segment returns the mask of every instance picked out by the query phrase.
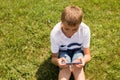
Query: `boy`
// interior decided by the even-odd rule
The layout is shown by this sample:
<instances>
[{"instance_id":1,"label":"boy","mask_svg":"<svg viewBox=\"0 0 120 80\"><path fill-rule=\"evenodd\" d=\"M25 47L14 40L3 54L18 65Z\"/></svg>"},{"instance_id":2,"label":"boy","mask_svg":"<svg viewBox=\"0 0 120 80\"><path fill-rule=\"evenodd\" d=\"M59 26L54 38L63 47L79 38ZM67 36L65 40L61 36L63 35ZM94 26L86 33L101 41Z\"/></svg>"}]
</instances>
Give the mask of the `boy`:
<instances>
[{"instance_id":1,"label":"boy","mask_svg":"<svg viewBox=\"0 0 120 80\"><path fill-rule=\"evenodd\" d=\"M90 32L89 27L82 22L82 11L79 7L75 6L67 6L62 13L61 18L61 22L57 23L51 32L50 36L51 42L52 60L51 58L52 63L59 67L60 69L59 73L58 80L69 80L69 79L72 73L75 79L76 80L85 80L85 76L84 74L83 67L85 64L86 63L90 61L90 48L89 50L90 42ZM75 64L72 64L73 63Z\"/></svg>"}]
</instances>

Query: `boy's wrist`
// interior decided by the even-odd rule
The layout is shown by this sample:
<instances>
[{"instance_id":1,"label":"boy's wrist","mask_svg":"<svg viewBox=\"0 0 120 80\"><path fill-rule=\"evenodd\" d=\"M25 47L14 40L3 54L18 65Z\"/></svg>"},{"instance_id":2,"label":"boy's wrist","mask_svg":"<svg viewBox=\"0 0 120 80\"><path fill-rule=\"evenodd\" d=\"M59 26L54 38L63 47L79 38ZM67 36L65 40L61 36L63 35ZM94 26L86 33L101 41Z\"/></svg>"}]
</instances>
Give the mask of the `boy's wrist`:
<instances>
[{"instance_id":1,"label":"boy's wrist","mask_svg":"<svg viewBox=\"0 0 120 80\"><path fill-rule=\"evenodd\" d=\"M59 60L58 58L56 62L57 66L59 66Z\"/></svg>"},{"instance_id":2,"label":"boy's wrist","mask_svg":"<svg viewBox=\"0 0 120 80\"><path fill-rule=\"evenodd\" d=\"M90 61L90 57L91 56L85 55L83 59L84 63L86 63Z\"/></svg>"},{"instance_id":3,"label":"boy's wrist","mask_svg":"<svg viewBox=\"0 0 120 80\"><path fill-rule=\"evenodd\" d=\"M58 58L52 58L52 63L57 66L58 66Z\"/></svg>"}]
</instances>

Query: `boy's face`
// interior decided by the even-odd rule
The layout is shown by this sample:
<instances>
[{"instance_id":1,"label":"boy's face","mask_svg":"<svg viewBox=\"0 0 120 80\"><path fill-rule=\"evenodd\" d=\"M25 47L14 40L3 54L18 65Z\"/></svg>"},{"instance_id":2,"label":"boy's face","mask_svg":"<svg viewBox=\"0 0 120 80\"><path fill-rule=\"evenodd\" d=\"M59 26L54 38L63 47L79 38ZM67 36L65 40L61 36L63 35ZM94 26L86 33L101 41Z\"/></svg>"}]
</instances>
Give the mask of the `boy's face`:
<instances>
[{"instance_id":1,"label":"boy's face","mask_svg":"<svg viewBox=\"0 0 120 80\"><path fill-rule=\"evenodd\" d=\"M70 26L66 23L63 23L62 26L62 30L66 37L67 35L68 38L72 38L71 37L74 33L78 31L79 27L79 24L78 24L74 26Z\"/></svg>"}]
</instances>

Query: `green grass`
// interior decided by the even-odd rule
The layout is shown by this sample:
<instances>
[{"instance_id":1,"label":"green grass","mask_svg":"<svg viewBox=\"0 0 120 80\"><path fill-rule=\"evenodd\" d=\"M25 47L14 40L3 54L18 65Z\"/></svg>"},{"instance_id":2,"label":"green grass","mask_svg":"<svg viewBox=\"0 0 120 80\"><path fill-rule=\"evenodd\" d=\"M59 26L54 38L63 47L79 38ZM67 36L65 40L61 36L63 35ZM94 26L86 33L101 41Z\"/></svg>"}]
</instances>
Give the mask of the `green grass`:
<instances>
[{"instance_id":1,"label":"green grass","mask_svg":"<svg viewBox=\"0 0 120 80\"><path fill-rule=\"evenodd\" d=\"M85 68L85 72L87 80L120 80L120 48L120 5L120 1L118 0L64 0L1 0L0 3L0 80L57 80L57 75L58 71L56 67L55 66L51 64L50 59L51 54L50 49L50 45L49 36L50 32L55 24L60 21L60 18L61 12L64 8L65 7L69 5L76 5L82 7L84 13L84 17L83 20L86 24L90 26L91 32L91 54L92 58L90 62L90 63L87 64Z\"/></svg>"}]
</instances>

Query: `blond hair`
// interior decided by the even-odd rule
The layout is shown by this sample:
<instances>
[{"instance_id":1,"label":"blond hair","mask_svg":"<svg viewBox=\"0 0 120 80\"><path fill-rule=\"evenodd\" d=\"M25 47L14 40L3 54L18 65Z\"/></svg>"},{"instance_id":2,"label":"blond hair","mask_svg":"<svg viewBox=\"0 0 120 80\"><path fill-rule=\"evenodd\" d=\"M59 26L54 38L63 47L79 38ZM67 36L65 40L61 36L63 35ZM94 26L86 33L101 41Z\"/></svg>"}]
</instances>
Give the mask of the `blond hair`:
<instances>
[{"instance_id":1,"label":"blond hair","mask_svg":"<svg viewBox=\"0 0 120 80\"><path fill-rule=\"evenodd\" d=\"M61 21L64 23L65 21L68 25L72 26L75 26L76 24L80 24L82 20L82 10L77 6L69 6L65 8L62 13L61 17Z\"/></svg>"}]
</instances>

